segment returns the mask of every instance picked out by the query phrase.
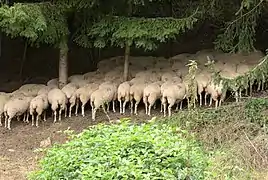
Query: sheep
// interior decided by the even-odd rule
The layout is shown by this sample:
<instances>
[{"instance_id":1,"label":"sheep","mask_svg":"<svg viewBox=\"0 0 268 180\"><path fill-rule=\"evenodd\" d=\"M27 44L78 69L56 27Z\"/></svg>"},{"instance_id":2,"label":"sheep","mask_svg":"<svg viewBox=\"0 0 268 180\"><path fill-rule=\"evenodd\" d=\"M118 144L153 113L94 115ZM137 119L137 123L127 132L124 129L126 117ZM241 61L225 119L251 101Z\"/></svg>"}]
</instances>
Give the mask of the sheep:
<instances>
[{"instance_id":1,"label":"sheep","mask_svg":"<svg viewBox=\"0 0 268 180\"><path fill-rule=\"evenodd\" d=\"M167 88L171 85L178 84L182 83L182 79L178 77L171 77L173 78L169 79L162 84L160 88L161 95L163 95L164 90ZM160 111L161 113L163 112L163 108L162 97L161 100L161 107ZM179 105L177 102L176 111L178 110L178 105Z\"/></svg>"},{"instance_id":2,"label":"sheep","mask_svg":"<svg viewBox=\"0 0 268 180\"><path fill-rule=\"evenodd\" d=\"M196 78L197 86L197 92L199 96L200 100L199 99L200 103L199 101L200 108L202 105L202 93L207 87L211 80L211 74L207 73L209 72L203 71L201 73L197 74ZM207 101L205 96L205 106L207 105Z\"/></svg>"},{"instance_id":3,"label":"sheep","mask_svg":"<svg viewBox=\"0 0 268 180\"><path fill-rule=\"evenodd\" d=\"M111 102L114 98L114 90L110 87L106 87L108 88L104 88L98 89L91 94L90 101L92 108L93 108L92 113L92 120L95 121L96 117L96 113L99 108L102 107L103 110L109 121L110 121L110 118L106 110L105 109L105 104L107 104Z\"/></svg>"},{"instance_id":4,"label":"sheep","mask_svg":"<svg viewBox=\"0 0 268 180\"><path fill-rule=\"evenodd\" d=\"M23 93L29 96L35 96L37 95L39 90L47 86L43 84L26 84L22 86L18 89L18 91L23 92L25 92Z\"/></svg>"},{"instance_id":5,"label":"sheep","mask_svg":"<svg viewBox=\"0 0 268 180\"><path fill-rule=\"evenodd\" d=\"M118 87L117 94L117 98L120 104L120 114L124 114L125 112L125 107L127 102L129 102L130 98L130 86L129 82L125 82L121 84ZM122 107L122 99L124 100L123 105Z\"/></svg>"},{"instance_id":6,"label":"sheep","mask_svg":"<svg viewBox=\"0 0 268 180\"><path fill-rule=\"evenodd\" d=\"M157 82L149 84L149 85L145 87L143 94L143 101L145 105L145 110L146 114L150 116L151 114L151 107L154 105L156 100L159 99L160 99L161 95L161 86L162 82L161 81L157 81Z\"/></svg>"},{"instance_id":7,"label":"sheep","mask_svg":"<svg viewBox=\"0 0 268 180\"><path fill-rule=\"evenodd\" d=\"M68 78L68 82L76 82L82 80L84 80L84 76L83 75L75 74L77 75L73 75L69 77Z\"/></svg>"},{"instance_id":8,"label":"sheep","mask_svg":"<svg viewBox=\"0 0 268 180\"><path fill-rule=\"evenodd\" d=\"M1 93L0 96L0 126L2 126L2 118L4 114L4 107L6 103L7 103L10 98L8 94L4 93Z\"/></svg>"},{"instance_id":9,"label":"sheep","mask_svg":"<svg viewBox=\"0 0 268 180\"><path fill-rule=\"evenodd\" d=\"M64 86L61 90L63 91L61 92L64 92L67 98L67 101L70 103L69 112L73 111L72 110L72 109L76 103L76 99L73 95L76 91L77 90L77 86L73 83L68 83L68 84ZM70 115L69 116L70 118Z\"/></svg>"},{"instance_id":10,"label":"sheep","mask_svg":"<svg viewBox=\"0 0 268 180\"><path fill-rule=\"evenodd\" d=\"M55 88L58 88L58 78L53 78L55 79L52 79L47 82L47 86Z\"/></svg>"},{"instance_id":11,"label":"sheep","mask_svg":"<svg viewBox=\"0 0 268 180\"><path fill-rule=\"evenodd\" d=\"M76 104L76 108L75 113L76 117L78 114L78 110L79 100L80 100L82 104L81 109L82 114L83 118L85 116L84 109L86 104L89 100L91 95L94 91L98 89L99 85L100 84L94 83L89 83L91 84L87 84L87 85L76 90L75 93L74 93L72 98L75 98ZM70 105L69 117L71 117L71 111L72 107Z\"/></svg>"},{"instance_id":12,"label":"sheep","mask_svg":"<svg viewBox=\"0 0 268 180\"><path fill-rule=\"evenodd\" d=\"M212 104L212 98L215 102L215 108L220 107L226 96L226 91L224 91L223 87L222 80L218 83L220 84L216 84L212 81L207 87L206 95L208 94L212 95L210 97L210 101L209 106L213 105ZM220 100L217 99L220 97Z\"/></svg>"},{"instance_id":13,"label":"sheep","mask_svg":"<svg viewBox=\"0 0 268 180\"><path fill-rule=\"evenodd\" d=\"M54 88L50 86L46 86L42 88L38 91L37 95L46 94L48 94L49 91L53 89Z\"/></svg>"},{"instance_id":14,"label":"sheep","mask_svg":"<svg viewBox=\"0 0 268 180\"><path fill-rule=\"evenodd\" d=\"M163 90L162 96L162 100L161 100L163 105L164 117L166 116L166 111L167 103L169 104L168 108L169 118L171 115L171 109L175 103L179 103L180 101L180 109L182 109L182 102L183 100L186 96L186 88L185 84L181 83L179 84L171 84Z\"/></svg>"},{"instance_id":15,"label":"sheep","mask_svg":"<svg viewBox=\"0 0 268 180\"><path fill-rule=\"evenodd\" d=\"M129 91L131 107L131 114L133 114L133 106L134 102L133 102L135 99L135 103L134 114L137 115L138 115L137 110L137 108L143 96L143 94L144 90L147 85L147 83L143 81L139 82L137 82L130 86L130 91Z\"/></svg>"},{"instance_id":16,"label":"sheep","mask_svg":"<svg viewBox=\"0 0 268 180\"><path fill-rule=\"evenodd\" d=\"M106 89L108 88L112 89L113 96L112 101L113 108L113 112L117 112L115 110L115 102L117 99L117 90L119 85L121 81L121 79L118 83L115 79L114 81L107 81L99 85L99 89ZM111 102L110 100L107 104L107 112L109 112L110 102Z\"/></svg>"},{"instance_id":17,"label":"sheep","mask_svg":"<svg viewBox=\"0 0 268 180\"><path fill-rule=\"evenodd\" d=\"M34 126L34 115L35 111L37 113L36 122L36 127L38 127L38 125L39 117L43 114L44 117L43 120L46 121L46 109L47 109L49 105L48 103L48 99L47 94L41 94L37 96L31 100L30 105L30 114L32 117L32 126Z\"/></svg>"},{"instance_id":18,"label":"sheep","mask_svg":"<svg viewBox=\"0 0 268 180\"><path fill-rule=\"evenodd\" d=\"M61 121L61 114L64 109L65 113L65 117L67 117L67 105L68 101L66 96L64 92L61 90L57 88L56 88L49 91L48 96L48 101L50 105L51 103L51 108L54 113L54 123L56 122L57 112L58 107L60 106L59 112L59 116L58 120Z\"/></svg>"},{"instance_id":19,"label":"sheep","mask_svg":"<svg viewBox=\"0 0 268 180\"><path fill-rule=\"evenodd\" d=\"M5 128L11 130L11 121L15 116L19 117L20 115L24 114L24 122L28 122L28 119L29 115L27 111L29 109L29 105L32 98L32 97L21 97L17 98L10 100L6 103L4 107L5 123ZM27 120L26 117L26 113L27 115Z\"/></svg>"}]
</instances>

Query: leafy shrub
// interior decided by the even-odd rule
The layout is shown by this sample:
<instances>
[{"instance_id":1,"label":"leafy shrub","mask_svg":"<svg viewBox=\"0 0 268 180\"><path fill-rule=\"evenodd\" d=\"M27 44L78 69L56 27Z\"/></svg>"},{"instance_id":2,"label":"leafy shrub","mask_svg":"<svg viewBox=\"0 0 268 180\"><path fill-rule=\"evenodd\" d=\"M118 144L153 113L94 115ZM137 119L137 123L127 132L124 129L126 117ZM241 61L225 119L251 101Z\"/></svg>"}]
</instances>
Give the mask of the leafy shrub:
<instances>
[{"instance_id":1,"label":"leafy shrub","mask_svg":"<svg viewBox=\"0 0 268 180\"><path fill-rule=\"evenodd\" d=\"M247 117L251 122L256 123L262 126L263 126L267 125L268 121L267 115L268 103L268 99L262 98L255 98L257 99L253 99L246 102L245 108Z\"/></svg>"},{"instance_id":2,"label":"leafy shrub","mask_svg":"<svg viewBox=\"0 0 268 180\"><path fill-rule=\"evenodd\" d=\"M47 155L41 161L41 170L35 172L30 175L30 179L43 180L51 180L68 179L75 180L80 179L84 180L93 179L167 179L196 179L200 180L205 178L205 170L208 166L206 155L199 144L185 131L179 131L164 124L145 124L135 125L128 122L124 122L118 125L106 125L100 124L90 128L79 134L74 136L72 140L65 144L55 146L47 151Z\"/></svg>"}]
</instances>

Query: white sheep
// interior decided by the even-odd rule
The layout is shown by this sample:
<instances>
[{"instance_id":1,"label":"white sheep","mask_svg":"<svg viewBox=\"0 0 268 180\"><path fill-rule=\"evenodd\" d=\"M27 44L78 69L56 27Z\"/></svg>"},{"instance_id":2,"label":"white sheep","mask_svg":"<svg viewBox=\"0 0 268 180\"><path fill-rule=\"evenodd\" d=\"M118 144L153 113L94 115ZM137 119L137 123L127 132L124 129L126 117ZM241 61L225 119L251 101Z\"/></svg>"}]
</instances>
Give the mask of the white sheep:
<instances>
[{"instance_id":1,"label":"white sheep","mask_svg":"<svg viewBox=\"0 0 268 180\"><path fill-rule=\"evenodd\" d=\"M137 115L137 108L140 102L143 97L143 93L145 88L147 85L147 83L143 81L139 82L137 82L132 85L131 84L130 91L130 95L131 111L131 115L133 112L133 106L134 102L133 102L135 99L135 103L134 114Z\"/></svg>"},{"instance_id":2,"label":"white sheep","mask_svg":"<svg viewBox=\"0 0 268 180\"><path fill-rule=\"evenodd\" d=\"M65 113L65 117L67 117L67 105L68 101L66 96L64 92L61 90L57 88L56 88L49 91L48 96L48 101L50 105L51 103L51 108L54 114L54 123L56 122L57 112L58 107L60 106L59 112L59 116L58 120L61 121L61 114L64 109Z\"/></svg>"},{"instance_id":3,"label":"white sheep","mask_svg":"<svg viewBox=\"0 0 268 180\"><path fill-rule=\"evenodd\" d=\"M82 104L81 107L82 116L83 116L84 118L85 114L84 110L85 106L90 99L91 94L98 89L99 85L100 84L95 83L91 83L87 85L76 90L76 91L73 96L75 96L76 97L72 97L76 99L75 102L76 100L76 107L75 114L77 117L78 113L78 108L79 102L80 100ZM71 111L72 107L71 106L73 105L70 105L69 117L71 117Z\"/></svg>"},{"instance_id":4,"label":"white sheep","mask_svg":"<svg viewBox=\"0 0 268 180\"><path fill-rule=\"evenodd\" d=\"M37 95L46 94L48 94L49 91L53 89L54 88L50 86L46 86L42 88L38 91Z\"/></svg>"},{"instance_id":5,"label":"white sheep","mask_svg":"<svg viewBox=\"0 0 268 180\"><path fill-rule=\"evenodd\" d=\"M161 81L157 81L157 82L152 83L145 87L143 94L143 101L145 105L145 110L146 114L150 116L151 114L151 107L156 104L155 103L157 99L160 99L161 95L161 86L162 82ZM156 108L155 105L154 108Z\"/></svg>"},{"instance_id":6,"label":"white sheep","mask_svg":"<svg viewBox=\"0 0 268 180\"><path fill-rule=\"evenodd\" d=\"M38 125L39 117L43 114L44 117L43 120L46 121L46 109L47 109L49 105L48 103L48 99L47 94L43 94L39 95L32 99L30 103L30 114L32 117L32 126L34 126L34 115L35 111L37 113L36 122L36 127L38 127Z\"/></svg>"},{"instance_id":7,"label":"white sheep","mask_svg":"<svg viewBox=\"0 0 268 180\"><path fill-rule=\"evenodd\" d=\"M18 117L24 114L24 122L28 122L29 113L27 112L29 109L30 102L32 98L33 97L18 97L20 98L15 98L11 100L10 100L6 103L4 107L5 123L5 128L11 130L10 123L11 125L11 120L16 116ZM26 117L26 113L27 115L27 120Z\"/></svg>"},{"instance_id":8,"label":"white sheep","mask_svg":"<svg viewBox=\"0 0 268 180\"><path fill-rule=\"evenodd\" d=\"M166 114L167 103L169 104L168 109L169 116L171 116L171 110L174 104L177 103L177 104L180 103L180 109L182 109L182 102L183 100L186 96L186 88L184 83L179 83L181 84L170 84L167 88L166 86L163 90L162 96L162 100L161 101L163 105L164 116L165 118Z\"/></svg>"},{"instance_id":9,"label":"white sheep","mask_svg":"<svg viewBox=\"0 0 268 180\"><path fill-rule=\"evenodd\" d=\"M205 89L206 89L210 82L212 77L210 76L212 75L207 72L203 71L196 76L197 88L197 92L199 96L200 100L199 101L201 107L202 105L202 91L203 93ZM205 96L205 107L207 104L207 100Z\"/></svg>"},{"instance_id":10,"label":"white sheep","mask_svg":"<svg viewBox=\"0 0 268 180\"><path fill-rule=\"evenodd\" d=\"M4 107L6 103L7 103L10 98L8 94L6 93L1 93L0 96L0 126L2 126L2 118L4 114Z\"/></svg>"},{"instance_id":11,"label":"white sheep","mask_svg":"<svg viewBox=\"0 0 268 180\"><path fill-rule=\"evenodd\" d=\"M125 82L121 83L118 87L117 94L117 98L120 104L120 114L124 114L125 112L125 107L127 102L129 102L130 98L130 83L128 82ZM122 100L124 101L122 106Z\"/></svg>"},{"instance_id":12,"label":"white sheep","mask_svg":"<svg viewBox=\"0 0 268 180\"><path fill-rule=\"evenodd\" d=\"M47 86L55 88L59 88L58 87L59 82L58 84L58 78L53 78L55 79L52 79L47 82Z\"/></svg>"},{"instance_id":13,"label":"white sheep","mask_svg":"<svg viewBox=\"0 0 268 180\"><path fill-rule=\"evenodd\" d=\"M211 82L207 87L206 93L205 97L206 96L209 94L211 95L210 97L210 101L209 106L213 105L212 104L212 100L216 101L215 102L215 108L220 107L226 96L226 92L223 88L222 80L217 84L212 81ZM220 101L219 99L220 97Z\"/></svg>"},{"instance_id":14,"label":"white sheep","mask_svg":"<svg viewBox=\"0 0 268 180\"><path fill-rule=\"evenodd\" d=\"M92 114L92 120L95 121L96 117L96 113L99 108L102 107L103 111L107 117L110 122L110 118L106 110L105 109L105 104L109 105L108 104L114 99L114 90L112 88L106 87L108 88L104 88L98 89L92 93L90 98L91 106L93 107Z\"/></svg>"},{"instance_id":15,"label":"white sheep","mask_svg":"<svg viewBox=\"0 0 268 180\"><path fill-rule=\"evenodd\" d=\"M164 90L170 86L171 85L178 84L182 83L182 79L179 77L171 77L173 78L169 79L162 84L160 88L161 96L163 96L163 94ZM160 111L162 114L163 110L163 106L162 97L161 100L161 107ZM177 112L179 105L177 102L176 110Z\"/></svg>"},{"instance_id":16,"label":"white sheep","mask_svg":"<svg viewBox=\"0 0 268 180\"><path fill-rule=\"evenodd\" d=\"M117 91L118 87L121 82L120 78L117 82L117 80L111 81L107 81L99 85L99 89L107 89L107 88L111 89L113 93L112 104L113 108L113 112L117 112L115 110L115 102L117 99ZM107 112L109 112L110 102L111 102L110 100L107 104Z\"/></svg>"},{"instance_id":17,"label":"white sheep","mask_svg":"<svg viewBox=\"0 0 268 180\"><path fill-rule=\"evenodd\" d=\"M68 84L64 86L61 90L63 91L61 92L64 92L70 105L69 110L70 113L72 110L72 109L76 103L76 99L75 96L73 96L75 93L77 89L78 88L76 84L72 83L68 83Z\"/></svg>"}]
</instances>

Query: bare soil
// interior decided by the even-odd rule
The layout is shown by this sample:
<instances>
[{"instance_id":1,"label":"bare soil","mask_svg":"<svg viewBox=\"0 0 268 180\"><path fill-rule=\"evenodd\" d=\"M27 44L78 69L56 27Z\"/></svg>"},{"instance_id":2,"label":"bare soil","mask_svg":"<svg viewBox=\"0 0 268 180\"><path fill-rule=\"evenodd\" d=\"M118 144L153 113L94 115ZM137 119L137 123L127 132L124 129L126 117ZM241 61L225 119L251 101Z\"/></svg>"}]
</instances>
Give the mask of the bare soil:
<instances>
[{"instance_id":1,"label":"bare soil","mask_svg":"<svg viewBox=\"0 0 268 180\"><path fill-rule=\"evenodd\" d=\"M66 135L58 131L63 131L67 129L75 130L76 132L80 132L87 127L100 122L108 122L108 120L104 114L100 111L97 112L97 121L92 123L91 116L91 111L86 111L86 115L84 118L80 115L77 117L74 116L70 118L63 118L61 122L53 123L51 116L46 122L40 121L39 127L33 127L29 124L24 123L21 121L13 120L11 124L12 131L7 130L3 127L0 127L0 180L22 180L26 179L28 173L36 169L40 155L34 152L35 149L40 148L40 142L50 137L52 144L57 143L64 143L67 139ZM139 116L133 116L132 119L137 120L142 120L151 119L151 117L145 115L144 111L142 108L139 112ZM128 117L129 112L128 110L124 116L117 113L110 112L109 114L112 120L119 119L123 117ZM159 114L159 110L152 110L152 116Z\"/></svg>"}]
</instances>

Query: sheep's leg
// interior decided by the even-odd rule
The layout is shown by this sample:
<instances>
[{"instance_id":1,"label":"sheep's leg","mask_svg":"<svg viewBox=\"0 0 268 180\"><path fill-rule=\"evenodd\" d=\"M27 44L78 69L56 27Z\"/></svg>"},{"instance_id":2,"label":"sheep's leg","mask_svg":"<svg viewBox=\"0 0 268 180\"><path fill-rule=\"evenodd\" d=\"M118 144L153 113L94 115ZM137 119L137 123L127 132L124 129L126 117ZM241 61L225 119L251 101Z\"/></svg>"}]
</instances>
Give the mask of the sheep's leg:
<instances>
[{"instance_id":1,"label":"sheep's leg","mask_svg":"<svg viewBox=\"0 0 268 180\"><path fill-rule=\"evenodd\" d=\"M257 91L260 91L261 89L261 82L259 80L258 85Z\"/></svg>"},{"instance_id":2,"label":"sheep's leg","mask_svg":"<svg viewBox=\"0 0 268 180\"><path fill-rule=\"evenodd\" d=\"M199 99L200 103L200 108L202 105L202 94L200 92L199 96L200 100Z\"/></svg>"},{"instance_id":3,"label":"sheep's leg","mask_svg":"<svg viewBox=\"0 0 268 180\"><path fill-rule=\"evenodd\" d=\"M34 115L32 113L32 126L34 126Z\"/></svg>"},{"instance_id":4,"label":"sheep's leg","mask_svg":"<svg viewBox=\"0 0 268 180\"><path fill-rule=\"evenodd\" d=\"M102 105L102 108L105 114L109 121L109 123L111 119L110 118L106 110L105 109L104 105Z\"/></svg>"},{"instance_id":5,"label":"sheep's leg","mask_svg":"<svg viewBox=\"0 0 268 180\"><path fill-rule=\"evenodd\" d=\"M71 104L69 108L69 118L70 118L72 113L72 109L74 106L74 104Z\"/></svg>"},{"instance_id":6,"label":"sheep's leg","mask_svg":"<svg viewBox=\"0 0 268 180\"><path fill-rule=\"evenodd\" d=\"M120 114L122 114L122 100L120 98L119 102L120 106Z\"/></svg>"},{"instance_id":7,"label":"sheep's leg","mask_svg":"<svg viewBox=\"0 0 268 180\"><path fill-rule=\"evenodd\" d=\"M9 116L8 120L7 129L10 130L11 130L11 118Z\"/></svg>"},{"instance_id":8,"label":"sheep's leg","mask_svg":"<svg viewBox=\"0 0 268 180\"><path fill-rule=\"evenodd\" d=\"M79 104L79 100L77 100L75 110L75 116L78 116L78 110Z\"/></svg>"},{"instance_id":9,"label":"sheep's leg","mask_svg":"<svg viewBox=\"0 0 268 180\"><path fill-rule=\"evenodd\" d=\"M138 116L137 109L140 101L136 101L135 106L134 112L136 116L137 114Z\"/></svg>"},{"instance_id":10,"label":"sheep's leg","mask_svg":"<svg viewBox=\"0 0 268 180\"><path fill-rule=\"evenodd\" d=\"M0 126L2 126L2 113L0 116Z\"/></svg>"},{"instance_id":11,"label":"sheep's leg","mask_svg":"<svg viewBox=\"0 0 268 180\"><path fill-rule=\"evenodd\" d=\"M245 95L248 96L248 87L246 87L245 90Z\"/></svg>"},{"instance_id":12,"label":"sheep's leg","mask_svg":"<svg viewBox=\"0 0 268 180\"><path fill-rule=\"evenodd\" d=\"M243 98L242 97L242 91L243 90L239 89L239 99Z\"/></svg>"},{"instance_id":13,"label":"sheep's leg","mask_svg":"<svg viewBox=\"0 0 268 180\"><path fill-rule=\"evenodd\" d=\"M249 96L252 96L252 86L253 86L251 82L250 81L249 92Z\"/></svg>"},{"instance_id":14,"label":"sheep's leg","mask_svg":"<svg viewBox=\"0 0 268 180\"><path fill-rule=\"evenodd\" d=\"M125 100L123 104L123 106L122 113L125 114L126 105L127 101Z\"/></svg>"},{"instance_id":15,"label":"sheep's leg","mask_svg":"<svg viewBox=\"0 0 268 180\"><path fill-rule=\"evenodd\" d=\"M92 120L95 121L96 114L97 108L94 108L92 111Z\"/></svg>"},{"instance_id":16,"label":"sheep's leg","mask_svg":"<svg viewBox=\"0 0 268 180\"><path fill-rule=\"evenodd\" d=\"M81 109L83 118L84 116L85 118L85 104L82 104Z\"/></svg>"},{"instance_id":17,"label":"sheep's leg","mask_svg":"<svg viewBox=\"0 0 268 180\"><path fill-rule=\"evenodd\" d=\"M65 119L67 116L67 105L64 109L65 115Z\"/></svg>"},{"instance_id":18,"label":"sheep's leg","mask_svg":"<svg viewBox=\"0 0 268 180\"><path fill-rule=\"evenodd\" d=\"M110 102L108 102L107 105L107 112L109 112L110 106Z\"/></svg>"},{"instance_id":19,"label":"sheep's leg","mask_svg":"<svg viewBox=\"0 0 268 180\"><path fill-rule=\"evenodd\" d=\"M114 114L116 112L115 107L115 101L113 100L112 102L113 110Z\"/></svg>"},{"instance_id":20,"label":"sheep's leg","mask_svg":"<svg viewBox=\"0 0 268 180\"><path fill-rule=\"evenodd\" d=\"M163 105L164 117L166 117L166 113L167 103L164 103Z\"/></svg>"},{"instance_id":21,"label":"sheep's leg","mask_svg":"<svg viewBox=\"0 0 268 180\"><path fill-rule=\"evenodd\" d=\"M54 123L56 123L57 115L57 111L55 109L54 114Z\"/></svg>"},{"instance_id":22,"label":"sheep's leg","mask_svg":"<svg viewBox=\"0 0 268 180\"><path fill-rule=\"evenodd\" d=\"M262 78L263 78L261 82L262 82L262 86L261 90L263 91L265 88L265 78L263 74Z\"/></svg>"},{"instance_id":23,"label":"sheep's leg","mask_svg":"<svg viewBox=\"0 0 268 180\"><path fill-rule=\"evenodd\" d=\"M212 96L210 96L210 99L209 106L213 105L212 104Z\"/></svg>"},{"instance_id":24,"label":"sheep's leg","mask_svg":"<svg viewBox=\"0 0 268 180\"><path fill-rule=\"evenodd\" d=\"M29 112L27 112L26 121L26 123L29 123Z\"/></svg>"},{"instance_id":25,"label":"sheep's leg","mask_svg":"<svg viewBox=\"0 0 268 180\"><path fill-rule=\"evenodd\" d=\"M215 109L219 108L218 107L218 103L219 101L218 98L215 102Z\"/></svg>"},{"instance_id":26,"label":"sheep's leg","mask_svg":"<svg viewBox=\"0 0 268 180\"><path fill-rule=\"evenodd\" d=\"M163 105L161 101L160 112L161 114L163 111Z\"/></svg>"},{"instance_id":27,"label":"sheep's leg","mask_svg":"<svg viewBox=\"0 0 268 180\"><path fill-rule=\"evenodd\" d=\"M23 120L23 122L26 122L26 113L24 113Z\"/></svg>"},{"instance_id":28,"label":"sheep's leg","mask_svg":"<svg viewBox=\"0 0 268 180\"><path fill-rule=\"evenodd\" d=\"M222 99L220 99L219 102L219 107L220 107L222 103Z\"/></svg>"},{"instance_id":29,"label":"sheep's leg","mask_svg":"<svg viewBox=\"0 0 268 180\"><path fill-rule=\"evenodd\" d=\"M169 104L168 109L168 113L170 118L171 116L171 114L172 108L174 104Z\"/></svg>"},{"instance_id":30,"label":"sheep's leg","mask_svg":"<svg viewBox=\"0 0 268 180\"><path fill-rule=\"evenodd\" d=\"M43 115L44 116L43 121L46 121L46 110L44 110Z\"/></svg>"},{"instance_id":31,"label":"sheep's leg","mask_svg":"<svg viewBox=\"0 0 268 180\"><path fill-rule=\"evenodd\" d=\"M179 107L179 103L176 103L176 107L175 111L178 111Z\"/></svg>"},{"instance_id":32,"label":"sheep's leg","mask_svg":"<svg viewBox=\"0 0 268 180\"><path fill-rule=\"evenodd\" d=\"M131 114L133 114L133 107L134 103L132 99L130 102L131 110Z\"/></svg>"},{"instance_id":33,"label":"sheep's leg","mask_svg":"<svg viewBox=\"0 0 268 180\"><path fill-rule=\"evenodd\" d=\"M182 110L183 101L181 101L180 104L180 110Z\"/></svg>"},{"instance_id":34,"label":"sheep's leg","mask_svg":"<svg viewBox=\"0 0 268 180\"><path fill-rule=\"evenodd\" d=\"M155 110L156 108L156 102L153 107Z\"/></svg>"},{"instance_id":35,"label":"sheep's leg","mask_svg":"<svg viewBox=\"0 0 268 180\"><path fill-rule=\"evenodd\" d=\"M235 97L237 103L239 101L238 96L238 91L235 91Z\"/></svg>"},{"instance_id":36,"label":"sheep's leg","mask_svg":"<svg viewBox=\"0 0 268 180\"><path fill-rule=\"evenodd\" d=\"M39 123L38 125L39 122L39 119L40 115L38 114L37 113L36 123L36 127L39 127Z\"/></svg>"},{"instance_id":37,"label":"sheep's leg","mask_svg":"<svg viewBox=\"0 0 268 180\"><path fill-rule=\"evenodd\" d=\"M61 121L61 119L62 109L60 107L59 111L59 115L58 120Z\"/></svg>"},{"instance_id":38,"label":"sheep's leg","mask_svg":"<svg viewBox=\"0 0 268 180\"><path fill-rule=\"evenodd\" d=\"M151 116L151 110L152 106L153 105L149 104L148 109L148 115Z\"/></svg>"},{"instance_id":39,"label":"sheep's leg","mask_svg":"<svg viewBox=\"0 0 268 180\"><path fill-rule=\"evenodd\" d=\"M145 104L145 113L147 116L148 112L148 103L147 102L143 103Z\"/></svg>"},{"instance_id":40,"label":"sheep's leg","mask_svg":"<svg viewBox=\"0 0 268 180\"><path fill-rule=\"evenodd\" d=\"M187 102L188 110L190 107L190 100L188 96L187 98Z\"/></svg>"},{"instance_id":41,"label":"sheep's leg","mask_svg":"<svg viewBox=\"0 0 268 180\"><path fill-rule=\"evenodd\" d=\"M5 128L7 128L7 125L8 117L7 113L3 113L5 114Z\"/></svg>"}]
</instances>

